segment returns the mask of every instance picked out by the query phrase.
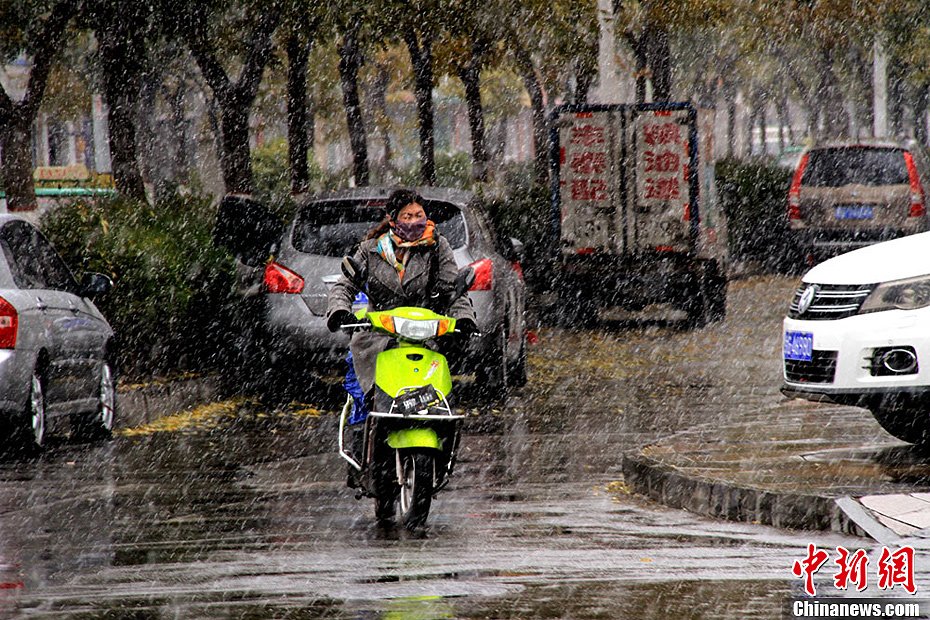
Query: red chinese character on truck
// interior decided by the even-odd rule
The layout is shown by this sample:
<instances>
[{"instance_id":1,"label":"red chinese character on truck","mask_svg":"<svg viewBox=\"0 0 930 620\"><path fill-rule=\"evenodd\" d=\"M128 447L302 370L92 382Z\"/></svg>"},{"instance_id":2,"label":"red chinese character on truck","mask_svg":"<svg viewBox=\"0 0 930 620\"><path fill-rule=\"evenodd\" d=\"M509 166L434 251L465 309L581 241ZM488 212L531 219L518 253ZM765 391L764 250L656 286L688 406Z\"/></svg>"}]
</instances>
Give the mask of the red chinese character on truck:
<instances>
[{"instance_id":1,"label":"red chinese character on truck","mask_svg":"<svg viewBox=\"0 0 930 620\"><path fill-rule=\"evenodd\" d=\"M597 179L576 179L571 181L571 199L581 201L591 201L608 200L607 184L605 180Z\"/></svg>"},{"instance_id":2,"label":"red chinese character on truck","mask_svg":"<svg viewBox=\"0 0 930 620\"><path fill-rule=\"evenodd\" d=\"M600 126L591 125L571 126L570 143L574 145L591 146L605 143L605 138L604 136L605 128Z\"/></svg>"},{"instance_id":3,"label":"red chinese character on truck","mask_svg":"<svg viewBox=\"0 0 930 620\"><path fill-rule=\"evenodd\" d=\"M645 199L670 200L681 198L679 178L647 178L645 181Z\"/></svg>"},{"instance_id":4,"label":"red chinese character on truck","mask_svg":"<svg viewBox=\"0 0 930 620\"><path fill-rule=\"evenodd\" d=\"M606 153L602 152L580 152L578 153L573 153L570 165L572 172L579 174L600 174L607 170L607 162Z\"/></svg>"},{"instance_id":5,"label":"red chinese character on truck","mask_svg":"<svg viewBox=\"0 0 930 620\"><path fill-rule=\"evenodd\" d=\"M681 142L680 128L678 124L673 122L668 123L654 124L647 124L643 126L644 138L646 144L651 146L658 145L677 144Z\"/></svg>"},{"instance_id":6,"label":"red chinese character on truck","mask_svg":"<svg viewBox=\"0 0 930 620\"><path fill-rule=\"evenodd\" d=\"M645 172L677 172L680 167L680 157L677 153L671 152L661 152L647 151L644 153L645 167Z\"/></svg>"}]
</instances>

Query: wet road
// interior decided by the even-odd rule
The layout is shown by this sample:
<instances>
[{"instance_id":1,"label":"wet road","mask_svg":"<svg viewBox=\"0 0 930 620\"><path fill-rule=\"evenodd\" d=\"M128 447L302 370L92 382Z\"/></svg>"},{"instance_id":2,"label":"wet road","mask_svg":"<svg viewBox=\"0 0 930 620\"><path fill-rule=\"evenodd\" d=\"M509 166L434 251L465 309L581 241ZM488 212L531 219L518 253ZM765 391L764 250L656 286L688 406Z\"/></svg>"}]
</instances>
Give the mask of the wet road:
<instances>
[{"instance_id":1,"label":"wet road","mask_svg":"<svg viewBox=\"0 0 930 620\"><path fill-rule=\"evenodd\" d=\"M270 412L249 401L227 403L125 433L106 444L58 443L37 460L0 462L0 614L11 617L206 618L778 618L788 597L800 593L801 582L790 577L791 564L802 557L808 543L859 548L864 541L819 533L815 535L703 519L626 494L619 471L622 452L671 432L779 402L780 317L795 282L771 278L734 283L728 321L691 334L664 323L614 320L595 332L543 329L531 355L531 383L502 407L471 406L456 479L434 502L427 530L414 534L373 526L371 500L356 501L344 484L345 467L334 453L336 418L327 399Z\"/></svg>"}]
</instances>

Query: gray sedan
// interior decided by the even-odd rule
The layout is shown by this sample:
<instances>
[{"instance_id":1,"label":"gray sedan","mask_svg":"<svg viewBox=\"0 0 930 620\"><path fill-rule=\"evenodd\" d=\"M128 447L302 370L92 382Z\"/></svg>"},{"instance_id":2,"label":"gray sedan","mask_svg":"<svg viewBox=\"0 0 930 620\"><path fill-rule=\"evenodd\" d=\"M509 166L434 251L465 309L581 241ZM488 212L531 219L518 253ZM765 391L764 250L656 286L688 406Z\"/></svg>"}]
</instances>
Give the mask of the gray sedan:
<instances>
[{"instance_id":1,"label":"gray sedan","mask_svg":"<svg viewBox=\"0 0 930 620\"><path fill-rule=\"evenodd\" d=\"M329 289L339 277L341 259L352 252L368 230L385 217L384 205L393 188L367 187L318 196L301 205L294 220L287 226L274 260L266 266L264 274L265 306L265 329L273 359L288 367L297 358L317 365L331 365L344 358L348 343L345 334L332 334L326 329L325 313ZM477 279L469 292L482 336L470 342L464 355L452 355L453 370L464 373L474 372L479 380L496 389L526 383L526 332L524 320L525 289L519 262L522 249L519 242L495 234L475 196L465 191L425 187L416 189L423 196L426 213L450 243L459 267L473 266ZM356 299L357 308L365 305L365 298Z\"/></svg>"},{"instance_id":2,"label":"gray sedan","mask_svg":"<svg viewBox=\"0 0 930 620\"><path fill-rule=\"evenodd\" d=\"M20 218L0 215L0 360L0 406L5 424L4 440L8 447L30 450L41 448L45 442L48 418L70 415L73 429L89 436L108 436L113 427L116 404L113 359L113 330L92 302L92 297L106 292L112 286L108 277L98 274L86 274L79 284L53 247L35 227Z\"/></svg>"}]
</instances>

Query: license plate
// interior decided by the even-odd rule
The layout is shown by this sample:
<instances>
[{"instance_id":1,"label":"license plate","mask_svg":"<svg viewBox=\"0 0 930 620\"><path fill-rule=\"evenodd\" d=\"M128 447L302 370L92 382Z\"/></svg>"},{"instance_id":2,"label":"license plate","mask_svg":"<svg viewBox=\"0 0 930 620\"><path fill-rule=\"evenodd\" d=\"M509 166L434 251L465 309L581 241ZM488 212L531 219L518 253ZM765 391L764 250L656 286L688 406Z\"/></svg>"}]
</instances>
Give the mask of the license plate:
<instances>
[{"instance_id":1,"label":"license plate","mask_svg":"<svg viewBox=\"0 0 930 620\"><path fill-rule=\"evenodd\" d=\"M435 389L432 385L426 385L404 393L395 399L395 412L405 415L412 415L424 410L428 410L429 406L433 405L439 402L439 396Z\"/></svg>"},{"instance_id":2,"label":"license plate","mask_svg":"<svg viewBox=\"0 0 930 620\"><path fill-rule=\"evenodd\" d=\"M813 345L813 334L806 332L786 331L784 335L784 344L783 348L785 360L800 361L812 361Z\"/></svg>"},{"instance_id":3,"label":"license plate","mask_svg":"<svg viewBox=\"0 0 930 620\"><path fill-rule=\"evenodd\" d=\"M872 219L874 215L873 205L841 205L835 207L835 218L839 220L863 220Z\"/></svg>"}]
</instances>

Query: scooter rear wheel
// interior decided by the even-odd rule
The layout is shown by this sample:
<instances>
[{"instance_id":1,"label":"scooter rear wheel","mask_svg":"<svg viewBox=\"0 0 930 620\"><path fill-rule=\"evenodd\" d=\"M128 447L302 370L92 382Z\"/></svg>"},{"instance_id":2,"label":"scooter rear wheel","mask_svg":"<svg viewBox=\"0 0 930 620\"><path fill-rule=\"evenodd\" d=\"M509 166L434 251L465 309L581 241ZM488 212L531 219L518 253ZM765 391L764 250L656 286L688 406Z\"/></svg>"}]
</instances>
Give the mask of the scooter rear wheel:
<instances>
[{"instance_id":1,"label":"scooter rear wheel","mask_svg":"<svg viewBox=\"0 0 930 620\"><path fill-rule=\"evenodd\" d=\"M421 526L425 523L430 509L433 489L434 469L434 455L423 451L411 451L405 450L400 452L399 467L399 478L401 483L399 493L400 512L403 523L406 528L411 530Z\"/></svg>"}]
</instances>

